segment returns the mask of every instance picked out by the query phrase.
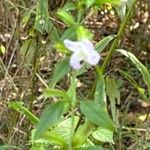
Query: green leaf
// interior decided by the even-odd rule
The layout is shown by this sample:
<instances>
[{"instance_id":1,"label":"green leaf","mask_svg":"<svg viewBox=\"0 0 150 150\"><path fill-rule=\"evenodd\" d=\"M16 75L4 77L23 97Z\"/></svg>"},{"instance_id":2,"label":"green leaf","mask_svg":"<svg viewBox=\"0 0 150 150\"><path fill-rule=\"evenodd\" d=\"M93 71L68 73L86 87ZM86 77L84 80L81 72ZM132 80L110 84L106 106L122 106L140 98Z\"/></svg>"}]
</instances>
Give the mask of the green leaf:
<instances>
[{"instance_id":1,"label":"green leaf","mask_svg":"<svg viewBox=\"0 0 150 150\"><path fill-rule=\"evenodd\" d=\"M76 38L76 34L77 26L75 26L71 27L73 26L70 27L66 30L65 31L62 35L61 38L61 40L70 39L75 40Z\"/></svg>"},{"instance_id":2,"label":"green leaf","mask_svg":"<svg viewBox=\"0 0 150 150\"><path fill-rule=\"evenodd\" d=\"M148 68L144 66L131 52L128 52L122 49L118 49L117 51L121 53L130 59L136 67L141 73L143 77L143 79L148 88L148 91L150 97L150 73L148 69L146 69Z\"/></svg>"},{"instance_id":3,"label":"green leaf","mask_svg":"<svg viewBox=\"0 0 150 150\"><path fill-rule=\"evenodd\" d=\"M103 146L98 145L100 146L89 146L85 148L82 148L82 150L105 150L101 147Z\"/></svg>"},{"instance_id":4,"label":"green leaf","mask_svg":"<svg viewBox=\"0 0 150 150\"><path fill-rule=\"evenodd\" d=\"M58 17L68 26L71 26L75 24L74 18L70 13L65 11L61 9L60 8L57 12Z\"/></svg>"},{"instance_id":5,"label":"green leaf","mask_svg":"<svg viewBox=\"0 0 150 150\"><path fill-rule=\"evenodd\" d=\"M127 0L127 5L129 9L135 2L135 0Z\"/></svg>"},{"instance_id":6,"label":"green leaf","mask_svg":"<svg viewBox=\"0 0 150 150\"><path fill-rule=\"evenodd\" d=\"M89 8L94 4L95 0L85 0L86 9L87 8Z\"/></svg>"},{"instance_id":7,"label":"green leaf","mask_svg":"<svg viewBox=\"0 0 150 150\"><path fill-rule=\"evenodd\" d=\"M120 16L121 22L123 20L126 14L127 8L127 1L121 1L121 4L120 5L115 7L117 11L119 18Z\"/></svg>"},{"instance_id":8,"label":"green leaf","mask_svg":"<svg viewBox=\"0 0 150 150\"><path fill-rule=\"evenodd\" d=\"M57 51L63 54L70 54L69 50L67 49L63 43L64 42L58 42L56 43L55 43L54 47L55 47Z\"/></svg>"},{"instance_id":9,"label":"green leaf","mask_svg":"<svg viewBox=\"0 0 150 150\"><path fill-rule=\"evenodd\" d=\"M110 117L104 108L97 104L97 103L90 101L82 101L80 105L81 111L88 119L90 121L104 128L106 128L110 130L114 131L115 129L114 123L112 121Z\"/></svg>"},{"instance_id":10,"label":"green leaf","mask_svg":"<svg viewBox=\"0 0 150 150\"><path fill-rule=\"evenodd\" d=\"M65 57L67 58L65 58L61 61L56 64L55 69L53 74L52 79L49 85L50 87L54 87L58 81L59 82L65 75L67 75L70 69L69 60L69 58Z\"/></svg>"},{"instance_id":11,"label":"green leaf","mask_svg":"<svg viewBox=\"0 0 150 150\"><path fill-rule=\"evenodd\" d=\"M62 103L56 103L48 105L44 110L41 116L38 124L36 130L35 135L35 139L36 139L40 138L49 127L57 123L59 122L57 121L60 121L64 106L64 103L60 102Z\"/></svg>"},{"instance_id":12,"label":"green leaf","mask_svg":"<svg viewBox=\"0 0 150 150\"><path fill-rule=\"evenodd\" d=\"M106 98L105 85L105 81L103 75L100 80L99 78L96 84L98 85L96 85L96 89L94 95L94 101L102 107L105 108L106 106Z\"/></svg>"},{"instance_id":13,"label":"green leaf","mask_svg":"<svg viewBox=\"0 0 150 150\"><path fill-rule=\"evenodd\" d=\"M101 147L103 146L89 146L91 147L82 148L82 150L105 150Z\"/></svg>"},{"instance_id":14,"label":"green leaf","mask_svg":"<svg viewBox=\"0 0 150 150\"><path fill-rule=\"evenodd\" d=\"M94 138L102 142L108 142L114 144L113 137L113 132L109 130L102 128L98 128L97 130L92 133L93 138Z\"/></svg>"},{"instance_id":15,"label":"green leaf","mask_svg":"<svg viewBox=\"0 0 150 150\"><path fill-rule=\"evenodd\" d=\"M23 106L23 103L19 102L10 102L9 105L9 107L15 109L15 110L24 114L25 114L25 115L33 124L37 124L39 120L36 116L31 113L28 109Z\"/></svg>"},{"instance_id":16,"label":"green leaf","mask_svg":"<svg viewBox=\"0 0 150 150\"><path fill-rule=\"evenodd\" d=\"M32 66L33 62L34 55L36 50L36 43L35 39L29 39L25 41L22 45L20 49L21 51L21 53L26 63L27 67Z\"/></svg>"},{"instance_id":17,"label":"green leaf","mask_svg":"<svg viewBox=\"0 0 150 150\"><path fill-rule=\"evenodd\" d=\"M74 2L66 2L66 3L62 9L65 11L72 11L76 9L76 6Z\"/></svg>"},{"instance_id":18,"label":"green leaf","mask_svg":"<svg viewBox=\"0 0 150 150\"><path fill-rule=\"evenodd\" d=\"M48 131L44 134L44 138L46 138L49 142L60 146L64 145L68 145L70 141L70 134L71 130L75 130L73 129L71 129L72 123L72 118L67 118L69 119L64 120L57 125L52 131ZM79 119L79 117L75 116L74 121L74 126L75 128Z\"/></svg>"},{"instance_id":19,"label":"green leaf","mask_svg":"<svg viewBox=\"0 0 150 150\"><path fill-rule=\"evenodd\" d=\"M115 37L115 35L110 35L106 37L101 40L97 43L96 42L95 48L98 52L102 52L106 47Z\"/></svg>"},{"instance_id":20,"label":"green leaf","mask_svg":"<svg viewBox=\"0 0 150 150\"><path fill-rule=\"evenodd\" d=\"M24 13L22 18L21 23L22 28L25 28L27 24L28 23L34 8L31 9L24 12L26 13Z\"/></svg>"},{"instance_id":21,"label":"green leaf","mask_svg":"<svg viewBox=\"0 0 150 150\"><path fill-rule=\"evenodd\" d=\"M10 150L14 149L17 150L18 148L16 146L12 145L0 145L0 150L9 150L12 149Z\"/></svg>"},{"instance_id":22,"label":"green leaf","mask_svg":"<svg viewBox=\"0 0 150 150\"><path fill-rule=\"evenodd\" d=\"M140 88L140 84L139 86L138 84L134 79L129 73L122 70L119 70L119 73L121 73L121 75L129 81L138 91L141 96L142 96L143 100L147 100L147 98L145 94L145 89L141 87Z\"/></svg>"},{"instance_id":23,"label":"green leaf","mask_svg":"<svg viewBox=\"0 0 150 150\"><path fill-rule=\"evenodd\" d=\"M67 146L66 142L68 142L57 133L58 132L52 131L46 131L43 136L45 140L46 139L50 144L56 145L62 148L68 147Z\"/></svg>"},{"instance_id":24,"label":"green leaf","mask_svg":"<svg viewBox=\"0 0 150 150\"><path fill-rule=\"evenodd\" d=\"M46 89L45 91L44 89L43 95L46 97L50 97L54 96L61 97L68 102L70 102L70 97L66 94L67 93L61 90L55 89Z\"/></svg>"},{"instance_id":25,"label":"green leaf","mask_svg":"<svg viewBox=\"0 0 150 150\"><path fill-rule=\"evenodd\" d=\"M71 100L73 106L76 105L76 93L77 83L77 79L75 77L71 77L71 85L68 91L67 92L67 93Z\"/></svg>"},{"instance_id":26,"label":"green leaf","mask_svg":"<svg viewBox=\"0 0 150 150\"><path fill-rule=\"evenodd\" d=\"M86 122L82 124L77 130L74 134L72 140L72 144L74 149L81 146L86 142L88 138L95 129L95 124L93 124L93 123L89 121L84 121Z\"/></svg>"},{"instance_id":27,"label":"green leaf","mask_svg":"<svg viewBox=\"0 0 150 150\"><path fill-rule=\"evenodd\" d=\"M0 45L0 51L3 55L5 53L6 49L3 45Z\"/></svg>"},{"instance_id":28,"label":"green leaf","mask_svg":"<svg viewBox=\"0 0 150 150\"><path fill-rule=\"evenodd\" d=\"M120 0L95 0L95 2L96 6L100 6L99 5L108 3L114 5L119 5L120 4Z\"/></svg>"},{"instance_id":29,"label":"green leaf","mask_svg":"<svg viewBox=\"0 0 150 150\"><path fill-rule=\"evenodd\" d=\"M80 26L78 27L76 33L77 31L77 39L80 40L87 39L91 40L93 36L91 32L87 29L82 26Z\"/></svg>"},{"instance_id":30,"label":"green leaf","mask_svg":"<svg viewBox=\"0 0 150 150\"><path fill-rule=\"evenodd\" d=\"M119 106L120 102L120 93L119 88L117 84L115 79L113 78L111 78L107 76L106 79L106 92L109 98L110 103L111 107L111 112L113 120L116 124L119 124L118 117L119 117L119 113L116 107L116 104L118 104Z\"/></svg>"},{"instance_id":31,"label":"green leaf","mask_svg":"<svg viewBox=\"0 0 150 150\"><path fill-rule=\"evenodd\" d=\"M56 28L53 23L49 20L49 36L52 44L55 44L56 42L60 42L60 37Z\"/></svg>"},{"instance_id":32,"label":"green leaf","mask_svg":"<svg viewBox=\"0 0 150 150\"><path fill-rule=\"evenodd\" d=\"M48 33L49 29L49 23L48 8L48 0L46 0L42 1L44 0L38 0L37 7L36 15L35 28L42 33L45 31L47 31Z\"/></svg>"}]
</instances>

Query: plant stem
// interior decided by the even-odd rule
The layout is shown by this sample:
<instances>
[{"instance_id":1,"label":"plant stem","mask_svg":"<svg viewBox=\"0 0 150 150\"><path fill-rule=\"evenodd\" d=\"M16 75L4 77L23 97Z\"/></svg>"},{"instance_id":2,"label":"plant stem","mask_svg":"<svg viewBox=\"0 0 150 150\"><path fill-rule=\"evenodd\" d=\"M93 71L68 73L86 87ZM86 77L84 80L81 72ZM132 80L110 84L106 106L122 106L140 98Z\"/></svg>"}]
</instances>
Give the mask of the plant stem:
<instances>
[{"instance_id":1,"label":"plant stem","mask_svg":"<svg viewBox=\"0 0 150 150\"><path fill-rule=\"evenodd\" d=\"M121 24L120 28L114 41L113 42L108 54L105 59L104 62L100 68L101 74L105 74L104 73L109 62L112 56L115 51L117 46L118 46L119 42L120 41L123 34L125 30L125 28L130 18L131 17L135 7L134 7L137 0L134 0L134 1L130 7L122 23Z\"/></svg>"}]
</instances>

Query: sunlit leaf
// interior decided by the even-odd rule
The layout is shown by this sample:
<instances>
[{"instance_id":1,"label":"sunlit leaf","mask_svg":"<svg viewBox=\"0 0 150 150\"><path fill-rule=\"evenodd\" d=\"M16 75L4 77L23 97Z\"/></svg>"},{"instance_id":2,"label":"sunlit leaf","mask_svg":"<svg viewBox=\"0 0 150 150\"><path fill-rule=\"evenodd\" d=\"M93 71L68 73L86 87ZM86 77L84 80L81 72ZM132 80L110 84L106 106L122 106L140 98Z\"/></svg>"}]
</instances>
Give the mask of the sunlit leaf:
<instances>
[{"instance_id":1,"label":"sunlit leaf","mask_svg":"<svg viewBox=\"0 0 150 150\"><path fill-rule=\"evenodd\" d=\"M140 95L141 93L141 95L143 99L143 100L147 100L147 98L145 94L145 89L140 86L129 73L122 70L119 70L119 71L123 77L124 77L135 87L138 91Z\"/></svg>"},{"instance_id":2,"label":"sunlit leaf","mask_svg":"<svg viewBox=\"0 0 150 150\"><path fill-rule=\"evenodd\" d=\"M65 11L71 11L76 9L76 6L74 2L69 1L69 3L68 1L62 9Z\"/></svg>"},{"instance_id":3,"label":"sunlit leaf","mask_svg":"<svg viewBox=\"0 0 150 150\"><path fill-rule=\"evenodd\" d=\"M22 28L25 28L29 21L33 10L34 8L31 9L24 12L26 13L24 13L22 18L21 23Z\"/></svg>"},{"instance_id":4,"label":"sunlit leaf","mask_svg":"<svg viewBox=\"0 0 150 150\"><path fill-rule=\"evenodd\" d=\"M65 75L67 75L70 69L69 60L69 58L67 57L65 58L56 64L53 75L51 81L49 85L50 87L54 87L58 81L59 82L62 78L63 79Z\"/></svg>"},{"instance_id":5,"label":"sunlit leaf","mask_svg":"<svg viewBox=\"0 0 150 150\"><path fill-rule=\"evenodd\" d=\"M20 50L23 58L25 60L26 64L29 68L30 65L31 67L33 63L34 58L33 60L36 49L36 40L34 39L28 39L25 41L24 42L21 46Z\"/></svg>"},{"instance_id":6,"label":"sunlit leaf","mask_svg":"<svg viewBox=\"0 0 150 150\"><path fill-rule=\"evenodd\" d=\"M60 121L64 106L64 103L60 102L62 103L56 103L48 105L44 110L41 116L38 124L36 130L35 135L35 139L36 139L40 138L49 127L57 123L59 122L57 121Z\"/></svg>"},{"instance_id":7,"label":"sunlit leaf","mask_svg":"<svg viewBox=\"0 0 150 150\"><path fill-rule=\"evenodd\" d=\"M61 9L60 8L57 12L58 17L68 26L74 25L75 23L74 17L68 12L65 11Z\"/></svg>"},{"instance_id":8,"label":"sunlit leaf","mask_svg":"<svg viewBox=\"0 0 150 150\"><path fill-rule=\"evenodd\" d=\"M45 91L44 89L43 95L46 97L52 97L53 96L60 97L67 101L68 102L70 102L70 97L66 94L67 93L61 90L55 89L46 89Z\"/></svg>"},{"instance_id":9,"label":"sunlit leaf","mask_svg":"<svg viewBox=\"0 0 150 150\"><path fill-rule=\"evenodd\" d=\"M113 120L116 124L119 124L118 117L119 117L119 113L116 107L116 105L120 105L120 93L119 88L117 84L115 79L113 78L111 78L107 76L106 79L106 91L109 98L110 103L111 107L111 112Z\"/></svg>"},{"instance_id":10,"label":"sunlit leaf","mask_svg":"<svg viewBox=\"0 0 150 150\"><path fill-rule=\"evenodd\" d=\"M121 53L130 59L136 67L141 73L143 77L143 79L148 88L148 91L150 97L150 73L148 69L146 69L148 68L144 66L131 52L128 52L122 49L118 49L117 51Z\"/></svg>"},{"instance_id":11,"label":"sunlit leaf","mask_svg":"<svg viewBox=\"0 0 150 150\"><path fill-rule=\"evenodd\" d=\"M3 45L0 45L0 51L3 55L5 53L6 49Z\"/></svg>"},{"instance_id":12,"label":"sunlit leaf","mask_svg":"<svg viewBox=\"0 0 150 150\"><path fill-rule=\"evenodd\" d=\"M77 39L80 40L87 39L91 40L93 36L91 32L87 29L82 26L80 26L78 27L76 33L77 31Z\"/></svg>"},{"instance_id":13,"label":"sunlit leaf","mask_svg":"<svg viewBox=\"0 0 150 150\"><path fill-rule=\"evenodd\" d=\"M74 105L76 104L76 93L77 83L77 79L75 77L71 77L71 85L68 91L67 92L67 93L71 100L73 106Z\"/></svg>"},{"instance_id":14,"label":"sunlit leaf","mask_svg":"<svg viewBox=\"0 0 150 150\"><path fill-rule=\"evenodd\" d=\"M44 0L38 0L37 4L36 19L35 24L35 28L42 33L45 31L47 31L48 33L49 29L49 23L48 8L48 0L46 0L42 1Z\"/></svg>"},{"instance_id":15,"label":"sunlit leaf","mask_svg":"<svg viewBox=\"0 0 150 150\"><path fill-rule=\"evenodd\" d=\"M98 128L97 130L92 133L92 136L96 139L102 142L108 142L114 144L113 136L113 132L109 130L102 128Z\"/></svg>"},{"instance_id":16,"label":"sunlit leaf","mask_svg":"<svg viewBox=\"0 0 150 150\"><path fill-rule=\"evenodd\" d=\"M117 11L118 15L119 16L121 20L123 20L126 14L127 8L127 1L121 0L121 1L120 5L115 7ZM130 1L134 1L132 0L127 0Z\"/></svg>"},{"instance_id":17,"label":"sunlit leaf","mask_svg":"<svg viewBox=\"0 0 150 150\"><path fill-rule=\"evenodd\" d=\"M79 147L84 144L87 140L88 138L95 129L95 125L89 121L84 121L86 122L82 124L77 130L74 134L72 140L73 138L72 143L73 147L75 148Z\"/></svg>"},{"instance_id":18,"label":"sunlit leaf","mask_svg":"<svg viewBox=\"0 0 150 150\"><path fill-rule=\"evenodd\" d=\"M10 107L14 109L19 112L23 113L33 124L37 124L39 120L35 115L30 112L27 108L23 106L23 103L19 102L10 102L9 104L9 108Z\"/></svg>"},{"instance_id":19,"label":"sunlit leaf","mask_svg":"<svg viewBox=\"0 0 150 150\"><path fill-rule=\"evenodd\" d=\"M86 8L88 8L92 6L94 4L95 0L85 0L86 2Z\"/></svg>"},{"instance_id":20,"label":"sunlit leaf","mask_svg":"<svg viewBox=\"0 0 150 150\"><path fill-rule=\"evenodd\" d=\"M70 140L70 134L71 130L75 130L73 129L71 129L72 123L72 118L67 118L69 119L64 120L57 125L52 131L47 131L44 135L45 139L47 139L50 143L55 144L60 146L67 145L69 144ZM74 120L74 127L76 126L79 119L79 117L75 117Z\"/></svg>"},{"instance_id":21,"label":"sunlit leaf","mask_svg":"<svg viewBox=\"0 0 150 150\"><path fill-rule=\"evenodd\" d=\"M101 147L103 146L90 146L88 147L80 149L82 150L105 150Z\"/></svg>"},{"instance_id":22,"label":"sunlit leaf","mask_svg":"<svg viewBox=\"0 0 150 150\"><path fill-rule=\"evenodd\" d=\"M115 37L115 35L110 35L106 37L101 40L100 41L96 43L95 48L98 52L102 52L106 47Z\"/></svg>"},{"instance_id":23,"label":"sunlit leaf","mask_svg":"<svg viewBox=\"0 0 150 150\"><path fill-rule=\"evenodd\" d=\"M73 26L70 27L64 31L64 32L61 37L61 40L69 39L76 40L76 34L77 26L75 26L71 27Z\"/></svg>"},{"instance_id":24,"label":"sunlit leaf","mask_svg":"<svg viewBox=\"0 0 150 150\"><path fill-rule=\"evenodd\" d=\"M14 150L12 149L16 150L19 149L15 146L13 145L9 145L5 144L7 145L0 145L0 150L11 150L9 149Z\"/></svg>"},{"instance_id":25,"label":"sunlit leaf","mask_svg":"<svg viewBox=\"0 0 150 150\"><path fill-rule=\"evenodd\" d=\"M108 3L114 5L119 5L120 4L120 0L95 0L95 4L98 6L102 4L104 4Z\"/></svg>"},{"instance_id":26,"label":"sunlit leaf","mask_svg":"<svg viewBox=\"0 0 150 150\"><path fill-rule=\"evenodd\" d=\"M102 75L101 79L98 79L95 92L94 97L94 101L98 104L102 106L104 109L106 106L106 96L105 85L105 81L103 76Z\"/></svg>"},{"instance_id":27,"label":"sunlit leaf","mask_svg":"<svg viewBox=\"0 0 150 150\"><path fill-rule=\"evenodd\" d=\"M96 103L91 101L82 101L80 105L81 111L90 121L104 128L106 128L113 131L114 129L115 131L115 127L114 124L106 111L107 110L103 110L105 109Z\"/></svg>"},{"instance_id":28,"label":"sunlit leaf","mask_svg":"<svg viewBox=\"0 0 150 150\"><path fill-rule=\"evenodd\" d=\"M49 21L49 35L51 43L54 44L57 42L60 42L60 37L58 33L58 30L57 29L51 21Z\"/></svg>"}]
</instances>

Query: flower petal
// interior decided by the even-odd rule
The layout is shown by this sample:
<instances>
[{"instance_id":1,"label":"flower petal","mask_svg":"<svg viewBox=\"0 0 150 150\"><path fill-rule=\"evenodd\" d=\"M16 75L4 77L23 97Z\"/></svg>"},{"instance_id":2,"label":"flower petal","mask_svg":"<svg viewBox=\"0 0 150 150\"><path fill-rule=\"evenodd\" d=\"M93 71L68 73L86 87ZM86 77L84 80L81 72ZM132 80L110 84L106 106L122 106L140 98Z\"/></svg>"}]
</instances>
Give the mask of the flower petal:
<instances>
[{"instance_id":1,"label":"flower petal","mask_svg":"<svg viewBox=\"0 0 150 150\"><path fill-rule=\"evenodd\" d=\"M98 64L99 60L100 60L100 56L98 52L95 51L91 52L89 55L88 53L87 60L84 61L88 62L90 65L94 65Z\"/></svg>"},{"instance_id":2,"label":"flower petal","mask_svg":"<svg viewBox=\"0 0 150 150\"><path fill-rule=\"evenodd\" d=\"M81 61L77 56L75 52L74 55L73 53L70 59L70 66L74 69L80 69L81 67L80 61Z\"/></svg>"},{"instance_id":3,"label":"flower petal","mask_svg":"<svg viewBox=\"0 0 150 150\"><path fill-rule=\"evenodd\" d=\"M64 41L65 46L70 50L70 51L75 52L79 51L81 48L81 42L79 41L76 42L66 39Z\"/></svg>"},{"instance_id":4,"label":"flower petal","mask_svg":"<svg viewBox=\"0 0 150 150\"><path fill-rule=\"evenodd\" d=\"M85 61L91 65L95 65L98 64L99 60L100 60L100 56L98 52L96 51L95 50L95 49L92 42L88 40L84 40L83 42L84 46L83 52L84 50L85 58L86 58Z\"/></svg>"},{"instance_id":5,"label":"flower petal","mask_svg":"<svg viewBox=\"0 0 150 150\"><path fill-rule=\"evenodd\" d=\"M83 40L82 42L84 46L83 48L84 52L85 50L87 54L88 53L95 51L95 49L92 42L88 40Z\"/></svg>"}]
</instances>

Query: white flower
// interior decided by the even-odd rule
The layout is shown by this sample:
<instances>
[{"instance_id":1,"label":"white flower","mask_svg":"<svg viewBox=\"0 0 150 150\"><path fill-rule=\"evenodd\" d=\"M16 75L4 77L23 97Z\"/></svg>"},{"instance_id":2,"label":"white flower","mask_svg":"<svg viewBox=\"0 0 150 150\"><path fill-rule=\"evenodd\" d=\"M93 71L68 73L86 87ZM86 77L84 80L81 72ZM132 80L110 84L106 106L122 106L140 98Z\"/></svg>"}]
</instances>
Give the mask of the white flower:
<instances>
[{"instance_id":1,"label":"white flower","mask_svg":"<svg viewBox=\"0 0 150 150\"><path fill-rule=\"evenodd\" d=\"M76 42L66 39L65 41L64 39L64 43L67 48L71 51L73 52L73 53L70 59L70 65L75 69L80 69L82 65L81 66L81 61L84 61L91 65L95 65L99 62L100 58L100 56L98 52L96 51L95 50L93 45L91 41L87 40L76 41Z\"/></svg>"}]
</instances>

